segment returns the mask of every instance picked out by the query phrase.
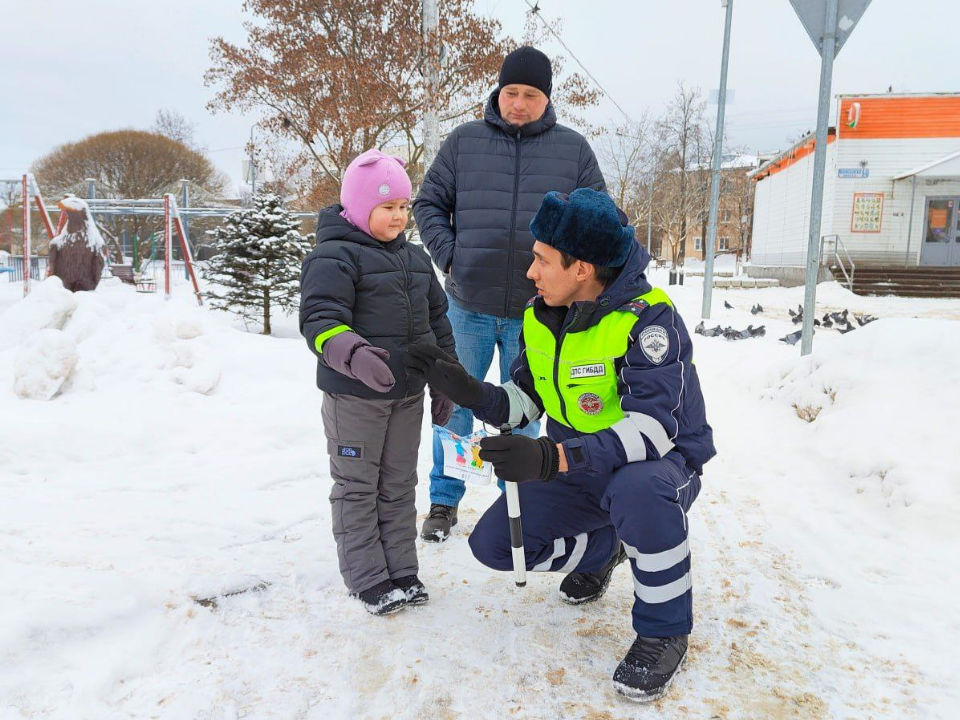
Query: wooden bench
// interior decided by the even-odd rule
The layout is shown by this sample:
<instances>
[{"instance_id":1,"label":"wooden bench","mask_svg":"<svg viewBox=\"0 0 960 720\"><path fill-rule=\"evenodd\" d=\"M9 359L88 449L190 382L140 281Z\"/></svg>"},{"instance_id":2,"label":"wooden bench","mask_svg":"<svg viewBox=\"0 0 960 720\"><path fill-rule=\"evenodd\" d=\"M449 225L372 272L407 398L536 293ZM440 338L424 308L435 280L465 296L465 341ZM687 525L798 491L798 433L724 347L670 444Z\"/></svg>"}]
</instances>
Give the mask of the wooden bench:
<instances>
[{"instance_id":1,"label":"wooden bench","mask_svg":"<svg viewBox=\"0 0 960 720\"><path fill-rule=\"evenodd\" d=\"M113 264L109 267L113 276L119 278L124 283L136 285L136 280L134 276L134 270L132 265Z\"/></svg>"}]
</instances>

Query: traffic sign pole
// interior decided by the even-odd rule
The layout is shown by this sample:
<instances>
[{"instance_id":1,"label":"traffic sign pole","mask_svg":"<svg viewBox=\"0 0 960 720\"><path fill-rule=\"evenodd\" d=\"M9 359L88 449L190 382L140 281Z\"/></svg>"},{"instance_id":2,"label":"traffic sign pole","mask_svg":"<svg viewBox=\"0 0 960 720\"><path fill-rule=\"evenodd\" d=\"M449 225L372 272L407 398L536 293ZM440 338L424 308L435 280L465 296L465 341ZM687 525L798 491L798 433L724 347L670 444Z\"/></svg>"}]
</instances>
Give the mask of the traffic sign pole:
<instances>
[{"instance_id":1,"label":"traffic sign pole","mask_svg":"<svg viewBox=\"0 0 960 720\"><path fill-rule=\"evenodd\" d=\"M816 290L820 267L820 242L825 164L833 66L836 50L836 37L838 0L827 0L824 27L817 127L815 145L814 168L806 267L804 307L801 341L801 355L811 354L816 311Z\"/></svg>"}]
</instances>

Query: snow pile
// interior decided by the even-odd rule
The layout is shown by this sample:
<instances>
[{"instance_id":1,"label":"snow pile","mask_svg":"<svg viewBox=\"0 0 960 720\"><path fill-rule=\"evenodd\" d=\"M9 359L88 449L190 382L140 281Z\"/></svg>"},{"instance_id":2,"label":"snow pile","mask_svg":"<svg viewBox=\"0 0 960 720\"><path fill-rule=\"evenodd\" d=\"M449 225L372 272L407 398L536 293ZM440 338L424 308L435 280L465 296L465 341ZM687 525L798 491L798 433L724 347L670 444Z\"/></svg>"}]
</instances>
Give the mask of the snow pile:
<instances>
[{"instance_id":1,"label":"snow pile","mask_svg":"<svg viewBox=\"0 0 960 720\"><path fill-rule=\"evenodd\" d=\"M85 237L86 243L91 250L100 250L105 244L102 236L94 220L86 201L68 193L57 204L65 211L72 214L81 214L84 220L85 228ZM66 230L52 239L49 244L61 247L66 243L74 239L77 234L68 232Z\"/></svg>"},{"instance_id":2,"label":"snow pile","mask_svg":"<svg viewBox=\"0 0 960 720\"><path fill-rule=\"evenodd\" d=\"M220 381L221 369L218 361L210 357L212 349L209 344L197 339L204 335L205 329L203 318L197 313L160 313L154 322L154 336L164 349L164 369L168 370L173 381L186 387L194 392L207 395L214 391Z\"/></svg>"},{"instance_id":3,"label":"snow pile","mask_svg":"<svg viewBox=\"0 0 960 720\"><path fill-rule=\"evenodd\" d=\"M63 331L55 329L43 329L32 335L21 347L15 360L14 369L14 392L22 399L49 400L58 392L75 368L78 360L76 345L73 340Z\"/></svg>"},{"instance_id":4,"label":"snow pile","mask_svg":"<svg viewBox=\"0 0 960 720\"><path fill-rule=\"evenodd\" d=\"M813 425L816 450L834 460L856 480L861 494L875 485L888 504L907 506L919 503L936 512L946 502L953 508L960 504L960 468L943 468L942 451L955 446L960 405L960 374L956 373L960 347L960 333L955 322L936 320L891 319L878 321L823 346L814 354L792 364L781 384L765 393L793 405L799 416Z\"/></svg>"},{"instance_id":5,"label":"snow pile","mask_svg":"<svg viewBox=\"0 0 960 720\"><path fill-rule=\"evenodd\" d=\"M30 295L0 314L0 360L8 355L17 396L46 400L68 394L95 392L99 383L128 388L133 397L144 394L138 387L145 382L154 388L158 379L164 378L193 392L206 395L215 390L221 379L220 353L218 349L218 334L228 332L225 321L211 323L211 316L191 303L186 297L168 304L156 297L146 299L135 308L129 306L129 289L113 284L110 292L72 293L64 289L59 278L53 276L34 285Z\"/></svg>"},{"instance_id":6,"label":"snow pile","mask_svg":"<svg viewBox=\"0 0 960 720\"><path fill-rule=\"evenodd\" d=\"M26 340L32 334L44 328L62 329L77 308L79 301L79 296L66 290L59 278L53 276L43 281L32 285L31 293L24 299L6 310L0 317L0 351L16 346Z\"/></svg>"}]
</instances>

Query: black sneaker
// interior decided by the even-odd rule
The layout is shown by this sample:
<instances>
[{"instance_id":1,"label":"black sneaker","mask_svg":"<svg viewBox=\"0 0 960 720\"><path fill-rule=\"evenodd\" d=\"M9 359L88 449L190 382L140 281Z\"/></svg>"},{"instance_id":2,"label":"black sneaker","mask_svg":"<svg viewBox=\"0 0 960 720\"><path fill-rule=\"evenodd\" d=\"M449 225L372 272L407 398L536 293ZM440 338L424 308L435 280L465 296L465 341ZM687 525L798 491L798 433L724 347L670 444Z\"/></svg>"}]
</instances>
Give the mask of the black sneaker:
<instances>
[{"instance_id":1,"label":"black sneaker","mask_svg":"<svg viewBox=\"0 0 960 720\"><path fill-rule=\"evenodd\" d=\"M358 593L350 593L350 597L358 598L369 613L380 616L394 613L403 609L407 604L406 593L391 581L387 580L373 587Z\"/></svg>"},{"instance_id":2,"label":"black sneaker","mask_svg":"<svg viewBox=\"0 0 960 720\"><path fill-rule=\"evenodd\" d=\"M411 606L416 605L424 605L429 599L429 595L425 587L416 575L411 575L395 579L392 581L395 586L404 591L406 598L406 603Z\"/></svg>"},{"instance_id":3,"label":"black sneaker","mask_svg":"<svg viewBox=\"0 0 960 720\"><path fill-rule=\"evenodd\" d=\"M573 605L577 605L597 600L605 593L610 583L614 568L628 558L621 543L617 554L604 566L598 572L573 572L567 575L561 583L559 590L560 599L564 602Z\"/></svg>"},{"instance_id":4,"label":"black sneaker","mask_svg":"<svg viewBox=\"0 0 960 720\"><path fill-rule=\"evenodd\" d=\"M457 508L440 504L432 503L427 519L423 523L421 534L422 539L428 542L443 542L448 538L451 532L451 528L457 524Z\"/></svg>"},{"instance_id":5,"label":"black sneaker","mask_svg":"<svg viewBox=\"0 0 960 720\"><path fill-rule=\"evenodd\" d=\"M689 636L683 635L674 637L658 638L647 638L638 636L622 662L618 666L613 675L614 689L620 694L636 702L651 702L663 697L679 671L686 656Z\"/></svg>"}]
</instances>

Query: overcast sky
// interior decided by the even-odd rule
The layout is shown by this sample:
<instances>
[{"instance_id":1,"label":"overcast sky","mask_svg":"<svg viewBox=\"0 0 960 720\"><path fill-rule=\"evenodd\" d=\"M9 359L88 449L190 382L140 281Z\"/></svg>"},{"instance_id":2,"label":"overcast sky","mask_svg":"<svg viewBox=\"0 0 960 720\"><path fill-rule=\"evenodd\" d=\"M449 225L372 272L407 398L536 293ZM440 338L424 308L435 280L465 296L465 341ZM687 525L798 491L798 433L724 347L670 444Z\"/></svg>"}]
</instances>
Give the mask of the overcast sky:
<instances>
[{"instance_id":1,"label":"overcast sky","mask_svg":"<svg viewBox=\"0 0 960 720\"><path fill-rule=\"evenodd\" d=\"M55 146L105 129L150 127L159 108L176 110L197 125L196 136L219 167L236 180L240 177L243 149L256 116L212 115L204 108L213 93L201 80L208 63L209 38L218 35L242 43L241 0L162 0L155 2L121 0L0 0L0 177L14 177ZM542 13L548 19L564 18L563 38L568 46L627 113L638 117L644 110L659 113L674 93L679 80L707 91L718 88L724 12L717 0L539 0ZM730 141L756 151L782 150L788 137L815 127L820 58L787 0L735 0L728 87L735 90L735 102L727 108ZM960 91L957 8L952 0L874 0L838 57L834 74L833 93L885 92L891 84L895 92ZM508 34L521 37L527 6L524 0L476 0L477 11L499 18ZM588 117L597 124L621 122L621 114L606 98ZM564 49L554 42L541 47L550 54L563 54ZM566 67L573 71L577 64L568 57ZM717 107L708 107L712 123Z\"/></svg>"}]
</instances>

